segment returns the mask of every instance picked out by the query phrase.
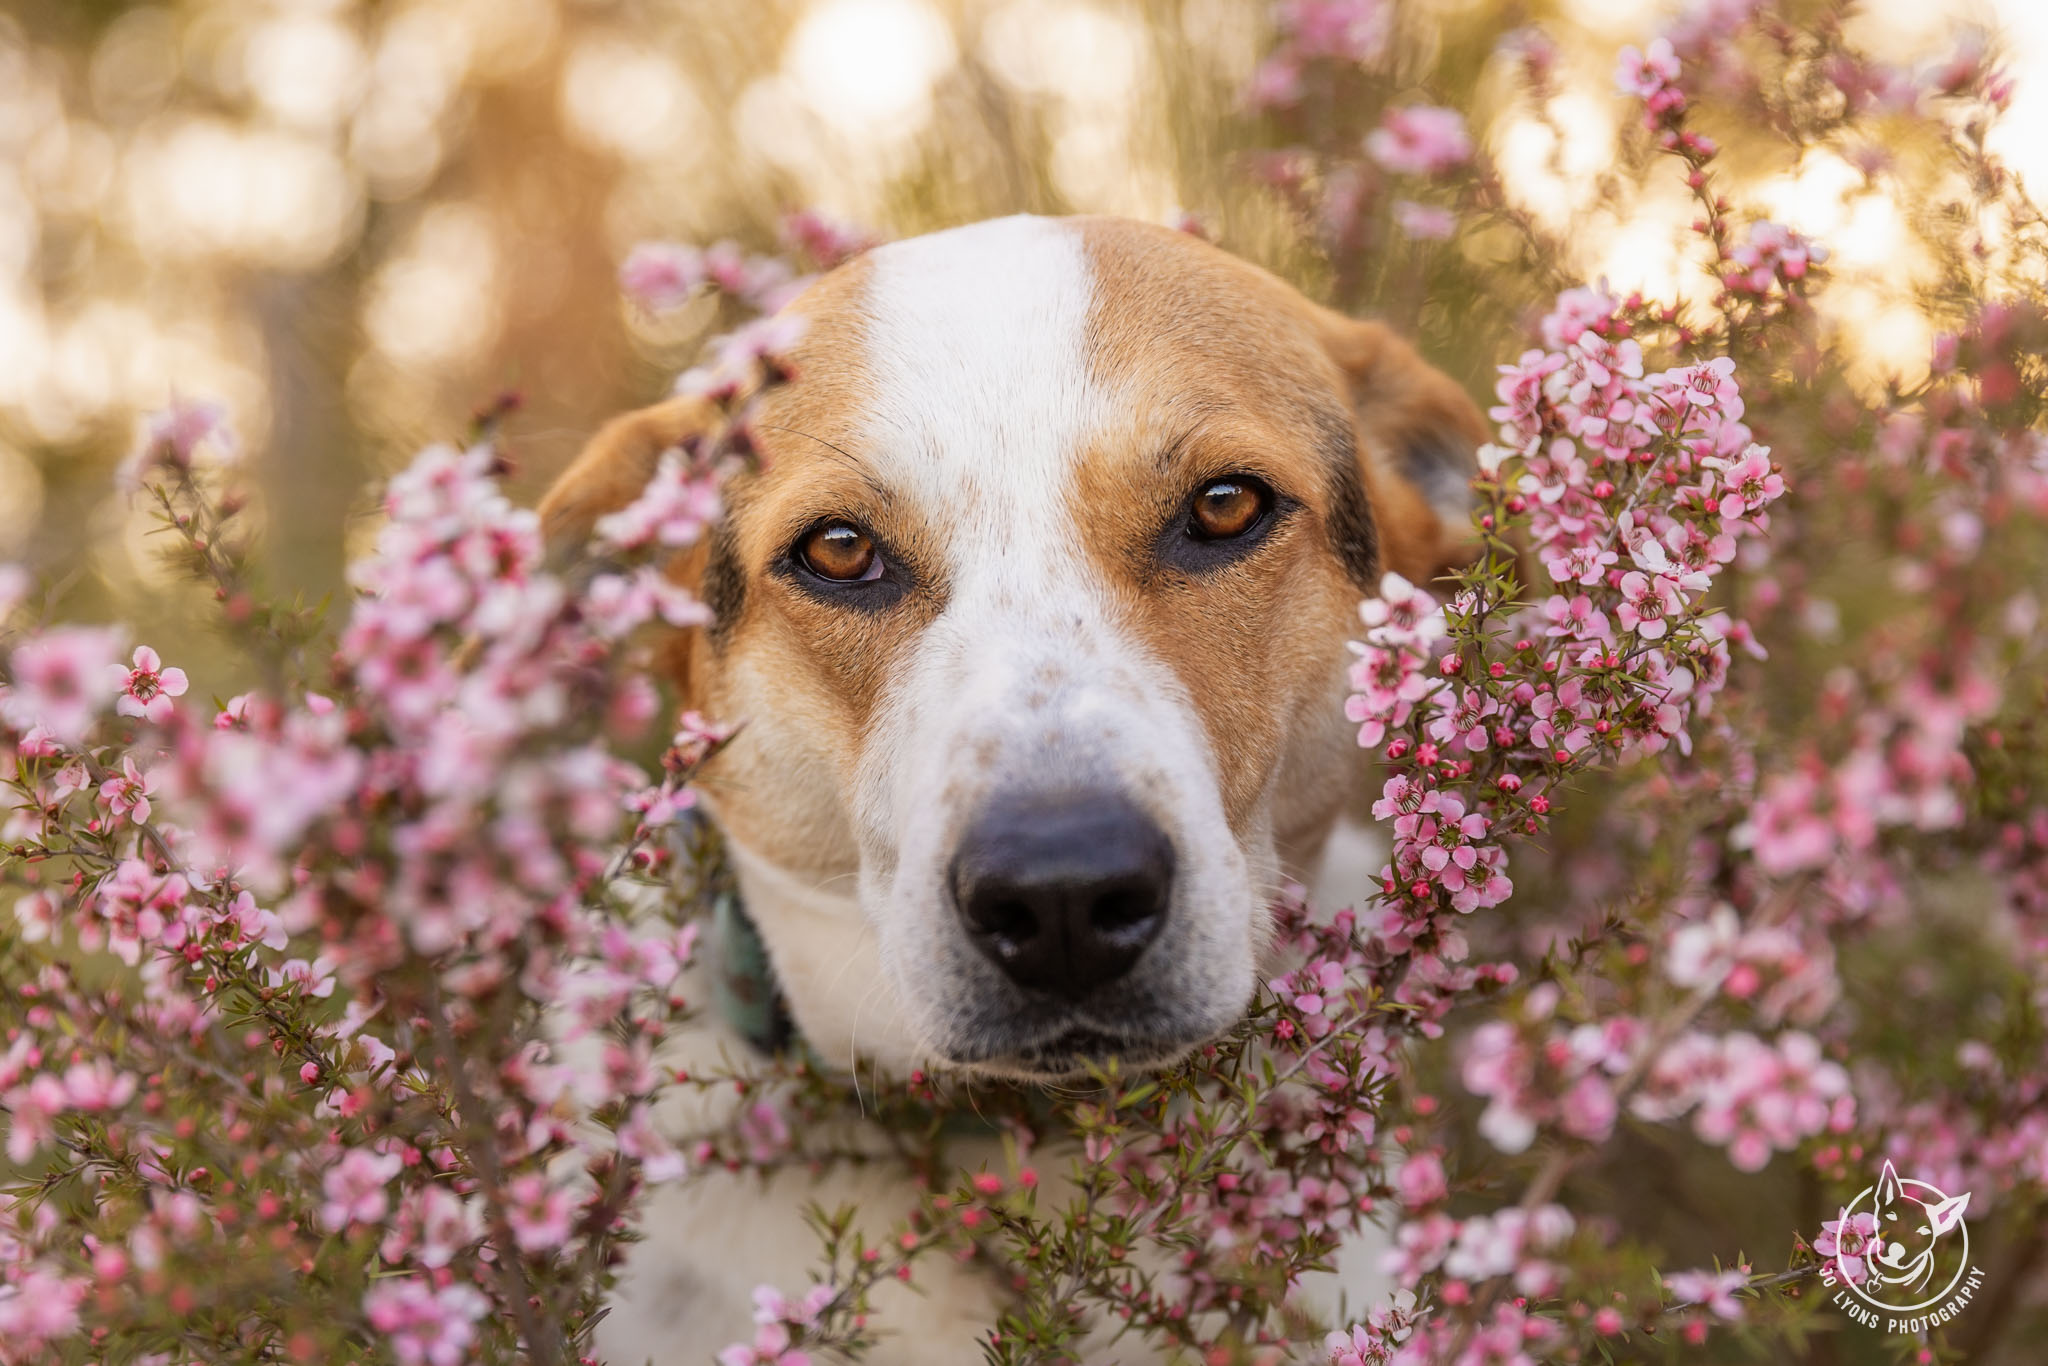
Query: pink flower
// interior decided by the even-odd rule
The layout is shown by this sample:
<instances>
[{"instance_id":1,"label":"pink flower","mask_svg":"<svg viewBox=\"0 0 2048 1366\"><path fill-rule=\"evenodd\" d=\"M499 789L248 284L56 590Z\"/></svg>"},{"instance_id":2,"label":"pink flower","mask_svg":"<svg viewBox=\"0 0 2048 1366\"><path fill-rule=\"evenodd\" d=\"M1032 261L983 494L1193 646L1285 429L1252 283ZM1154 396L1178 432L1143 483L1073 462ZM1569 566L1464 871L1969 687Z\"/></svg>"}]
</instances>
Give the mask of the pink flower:
<instances>
[{"instance_id":1,"label":"pink flower","mask_svg":"<svg viewBox=\"0 0 2048 1366\"><path fill-rule=\"evenodd\" d=\"M794 1348L789 1328L781 1322L759 1324L752 1344L737 1343L720 1350L716 1358L720 1366L810 1366L811 1360L809 1354Z\"/></svg>"},{"instance_id":2,"label":"pink flower","mask_svg":"<svg viewBox=\"0 0 2048 1366\"><path fill-rule=\"evenodd\" d=\"M127 816L137 825L148 823L151 812L150 794L155 790L155 778L138 769L132 755L122 755L122 775L107 779L99 788L101 799L116 819Z\"/></svg>"},{"instance_id":3,"label":"pink flower","mask_svg":"<svg viewBox=\"0 0 2048 1366\"><path fill-rule=\"evenodd\" d=\"M1665 1277L1665 1284L1674 1296L1683 1303L1700 1305L1716 1316L1731 1321L1739 1321L1743 1316L1743 1306L1734 1296L1736 1291L1746 1288L1749 1274L1743 1269L1729 1269L1717 1272L1701 1271L1676 1272Z\"/></svg>"},{"instance_id":4,"label":"pink flower","mask_svg":"<svg viewBox=\"0 0 2048 1366\"><path fill-rule=\"evenodd\" d=\"M471 1360L476 1335L475 1324L491 1311L491 1301L474 1286L457 1280L437 1290L425 1278L414 1276L377 1280L364 1298L364 1309L372 1327L385 1338L400 1366L459 1366Z\"/></svg>"},{"instance_id":5,"label":"pink flower","mask_svg":"<svg viewBox=\"0 0 2048 1366\"><path fill-rule=\"evenodd\" d=\"M1303 60L1328 60L1351 66L1374 62L1383 54L1391 31L1392 7L1384 0L1284 0L1275 7L1275 20L1283 38L1283 49Z\"/></svg>"},{"instance_id":6,"label":"pink flower","mask_svg":"<svg viewBox=\"0 0 2048 1366\"><path fill-rule=\"evenodd\" d=\"M1364 1322L1352 1325L1346 1332L1332 1332L1326 1337L1324 1346L1331 1366L1388 1366L1403 1340L1409 1336L1415 1325L1417 1316L1415 1312L1388 1305L1374 1307Z\"/></svg>"},{"instance_id":7,"label":"pink flower","mask_svg":"<svg viewBox=\"0 0 2048 1366\"><path fill-rule=\"evenodd\" d=\"M693 544L720 514L721 504L716 481L709 471L692 468L679 450L664 453L642 494L627 507L597 520L594 530L599 542L619 551L651 547L674 548Z\"/></svg>"},{"instance_id":8,"label":"pink flower","mask_svg":"<svg viewBox=\"0 0 2048 1366\"><path fill-rule=\"evenodd\" d=\"M1822 1233L1813 1240L1814 1252L1833 1261L1837 1270L1849 1284L1860 1284L1869 1276L1871 1261L1883 1248L1873 1211L1865 1211L1841 1219L1824 1221Z\"/></svg>"},{"instance_id":9,"label":"pink flower","mask_svg":"<svg viewBox=\"0 0 2048 1366\"><path fill-rule=\"evenodd\" d=\"M778 234L785 246L803 253L820 269L829 270L874 246L877 241L872 234L851 224L836 220L817 210L806 208L787 213L779 223Z\"/></svg>"},{"instance_id":10,"label":"pink flower","mask_svg":"<svg viewBox=\"0 0 2048 1366\"><path fill-rule=\"evenodd\" d=\"M120 669L113 659L120 647L121 633L116 628L64 627L42 634L15 647L8 658L11 687L0 695L8 722L23 731L40 726L59 743L68 746L81 742L101 707L112 698L115 685L109 676Z\"/></svg>"},{"instance_id":11,"label":"pink flower","mask_svg":"<svg viewBox=\"0 0 2048 1366\"><path fill-rule=\"evenodd\" d=\"M1811 265L1825 262L1829 254L1825 246L1811 241L1792 229L1767 221L1756 221L1749 226L1747 240L1730 248L1729 258L1735 268L1723 280L1732 291L1762 296L1781 280L1788 282L1805 279Z\"/></svg>"},{"instance_id":12,"label":"pink flower","mask_svg":"<svg viewBox=\"0 0 2048 1366\"><path fill-rule=\"evenodd\" d=\"M1424 645L1443 636L1446 627L1443 616L1433 597L1398 573L1388 571L1383 575L1378 596L1364 600L1359 610L1368 643L1383 646Z\"/></svg>"},{"instance_id":13,"label":"pink flower","mask_svg":"<svg viewBox=\"0 0 2048 1366\"><path fill-rule=\"evenodd\" d=\"M79 1308L91 1287L89 1280L66 1278L33 1266L23 1266L18 1272L10 1266L6 1282L0 1285L0 1342L5 1342L9 1360L29 1361L37 1358L39 1348L58 1339L69 1337L79 1328Z\"/></svg>"},{"instance_id":14,"label":"pink flower","mask_svg":"<svg viewBox=\"0 0 2048 1366\"><path fill-rule=\"evenodd\" d=\"M1578 1078L1565 1093L1560 1102L1560 1125L1568 1134L1593 1142L1604 1141L1612 1132L1619 1109L1613 1091L1604 1078L1593 1072L1587 1072Z\"/></svg>"},{"instance_id":15,"label":"pink flower","mask_svg":"<svg viewBox=\"0 0 2048 1366\"><path fill-rule=\"evenodd\" d=\"M1783 495L1786 485L1783 476L1774 470L1766 448L1752 444L1735 461L1707 458L1705 465L1722 469L1723 491L1716 503L1723 518L1735 518L1751 514Z\"/></svg>"},{"instance_id":16,"label":"pink flower","mask_svg":"<svg viewBox=\"0 0 2048 1366\"><path fill-rule=\"evenodd\" d=\"M1440 1152L1435 1149L1425 1149L1408 1156L1396 1175L1396 1187L1403 1205L1410 1210L1418 1210L1445 1198L1449 1190Z\"/></svg>"},{"instance_id":17,"label":"pink flower","mask_svg":"<svg viewBox=\"0 0 2048 1366\"><path fill-rule=\"evenodd\" d=\"M1612 640L1612 629L1605 616L1586 594L1578 594L1568 599L1560 595L1552 595L1543 603L1542 612L1547 624L1545 633L1548 637L1608 642Z\"/></svg>"},{"instance_id":18,"label":"pink flower","mask_svg":"<svg viewBox=\"0 0 2048 1366\"><path fill-rule=\"evenodd\" d=\"M679 308L706 282L707 276L702 252L692 246L663 242L650 242L634 246L619 271L620 288L631 300L649 313L660 314Z\"/></svg>"},{"instance_id":19,"label":"pink flower","mask_svg":"<svg viewBox=\"0 0 2048 1366\"><path fill-rule=\"evenodd\" d=\"M1622 93L1650 99L1665 91L1677 81L1682 67L1670 39L1659 37L1650 42L1647 51L1626 45L1619 54L1615 78L1618 90Z\"/></svg>"},{"instance_id":20,"label":"pink flower","mask_svg":"<svg viewBox=\"0 0 2048 1366\"><path fill-rule=\"evenodd\" d=\"M132 667L112 666L111 675L120 692L116 700L116 710L121 714L161 724L169 720L174 710L173 699L185 694L189 686L186 672L176 667L164 668L156 651L144 644L136 648L132 656Z\"/></svg>"},{"instance_id":21,"label":"pink flower","mask_svg":"<svg viewBox=\"0 0 2048 1366\"><path fill-rule=\"evenodd\" d=\"M320 1212L323 1226L338 1232L353 1223L374 1224L383 1219L389 1208L386 1186L400 1172L402 1161L398 1155L378 1153L359 1148L349 1150L323 1175L322 1184L325 1199Z\"/></svg>"},{"instance_id":22,"label":"pink flower","mask_svg":"<svg viewBox=\"0 0 2048 1366\"><path fill-rule=\"evenodd\" d=\"M506 1187L507 1206L506 1217L520 1250L531 1253L559 1248L571 1234L574 1204L569 1192L550 1183L543 1175L528 1173L514 1178Z\"/></svg>"},{"instance_id":23,"label":"pink flower","mask_svg":"<svg viewBox=\"0 0 2048 1366\"><path fill-rule=\"evenodd\" d=\"M136 1077L127 1073L117 1071L109 1060L102 1058L90 1062L73 1063L66 1071L63 1080L66 1099L72 1109L90 1112L110 1110L126 1104L134 1095L137 1085Z\"/></svg>"},{"instance_id":24,"label":"pink flower","mask_svg":"<svg viewBox=\"0 0 2048 1366\"><path fill-rule=\"evenodd\" d=\"M1616 608L1616 617L1623 629L1633 631L1643 640L1656 640L1666 635L1672 619L1679 615L1683 607L1676 580L1668 575L1649 576L1637 570L1623 575L1621 583L1622 602Z\"/></svg>"},{"instance_id":25,"label":"pink flower","mask_svg":"<svg viewBox=\"0 0 2048 1366\"><path fill-rule=\"evenodd\" d=\"M140 487L150 470L161 467L180 474L191 471L201 450L210 447L219 459L231 460L237 452L237 444L223 405L213 401L176 399L167 408L148 414L143 420L135 446L116 474L117 487L131 491Z\"/></svg>"},{"instance_id":26,"label":"pink flower","mask_svg":"<svg viewBox=\"0 0 2048 1366\"><path fill-rule=\"evenodd\" d=\"M1463 117L1456 110L1428 105L1414 105L1388 110L1380 126L1366 138L1366 152L1382 166L1398 175L1437 175L1452 169L1468 160L1473 150Z\"/></svg>"}]
</instances>

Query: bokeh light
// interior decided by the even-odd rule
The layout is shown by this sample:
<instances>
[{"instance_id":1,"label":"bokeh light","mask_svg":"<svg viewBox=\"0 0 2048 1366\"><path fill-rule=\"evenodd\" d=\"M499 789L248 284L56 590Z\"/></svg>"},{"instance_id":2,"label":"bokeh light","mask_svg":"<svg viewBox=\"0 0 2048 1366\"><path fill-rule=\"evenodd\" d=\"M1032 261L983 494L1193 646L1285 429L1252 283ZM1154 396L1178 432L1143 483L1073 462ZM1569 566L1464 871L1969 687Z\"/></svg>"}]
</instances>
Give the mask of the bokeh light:
<instances>
[{"instance_id":1,"label":"bokeh light","mask_svg":"<svg viewBox=\"0 0 2048 1366\"><path fill-rule=\"evenodd\" d=\"M653 321L620 303L612 274L627 248L648 236L769 246L781 212L808 203L893 235L1001 212L1115 212L1164 219L1188 208L1230 225L1254 255L1280 211L1246 201L1241 168L1251 135L1234 113L1265 41L1265 7L1228 0L636 0L16 0L0 32L0 553L78 576L72 591L110 603L164 591L146 555L113 571L80 559L81 530L114 499L109 478L141 413L177 393L221 396L245 437L272 532L266 553L287 586L332 588L363 489L425 441L458 435L473 408L512 388L528 403L514 445L530 493L605 415L657 395L718 319L712 306ZM1479 54L1477 116L1511 202L1575 242L1585 273L1660 295L1700 299L1712 286L1670 229L1693 210L1669 185L1613 200L1626 116L1610 85L1614 47L1651 31L1672 8L1659 0L1557 0L1518 8L1559 38L1556 91L1541 110L1504 95L1508 56ZM1887 179L1912 172L1817 153L1798 166L1754 166L1742 193L1755 207L1833 244L1836 276L1823 299L1872 382L1916 372L1930 331L1913 298L1927 271ZM1996 30L2018 93L1991 146L2036 184L2048 178L2048 7L2029 0L1869 0L1859 34L1897 61L1937 61L1951 49L1958 20ZM1506 14L1505 0L1436 0L1418 7L1443 50Z\"/></svg>"}]
</instances>

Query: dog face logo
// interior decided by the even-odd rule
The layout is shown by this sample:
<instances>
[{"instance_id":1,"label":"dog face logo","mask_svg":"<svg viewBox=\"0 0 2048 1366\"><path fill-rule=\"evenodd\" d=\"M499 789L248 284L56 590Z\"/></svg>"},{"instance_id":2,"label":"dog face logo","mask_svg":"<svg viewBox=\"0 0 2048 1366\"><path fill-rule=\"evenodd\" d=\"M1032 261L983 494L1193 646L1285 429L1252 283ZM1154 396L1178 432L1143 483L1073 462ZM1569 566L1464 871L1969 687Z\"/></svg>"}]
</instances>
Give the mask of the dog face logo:
<instances>
[{"instance_id":1,"label":"dog face logo","mask_svg":"<svg viewBox=\"0 0 2048 1366\"><path fill-rule=\"evenodd\" d=\"M1946 1296L1969 1267L1969 1237L1963 1218L1970 1199L1969 1191L1951 1196L1929 1183L1899 1176L1890 1160L1884 1163L1877 1182L1844 1208L1840 1224L1833 1227L1832 1256L1837 1274L1859 1297L1879 1308L1900 1312L1921 1308Z\"/></svg>"}]
</instances>

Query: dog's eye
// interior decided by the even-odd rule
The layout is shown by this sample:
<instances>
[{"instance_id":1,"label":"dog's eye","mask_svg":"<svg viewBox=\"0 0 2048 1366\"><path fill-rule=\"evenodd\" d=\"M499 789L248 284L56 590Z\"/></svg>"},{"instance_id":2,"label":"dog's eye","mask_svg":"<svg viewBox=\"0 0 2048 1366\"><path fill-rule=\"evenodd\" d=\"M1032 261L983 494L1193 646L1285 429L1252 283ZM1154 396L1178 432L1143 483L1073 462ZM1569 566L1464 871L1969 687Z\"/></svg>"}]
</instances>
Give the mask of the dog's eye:
<instances>
[{"instance_id":1,"label":"dog's eye","mask_svg":"<svg viewBox=\"0 0 2048 1366\"><path fill-rule=\"evenodd\" d=\"M1189 526L1190 534L1205 540L1228 540L1243 536L1257 525L1271 504L1272 494L1262 483L1242 476L1231 476L1211 481L1198 490L1193 499Z\"/></svg>"},{"instance_id":2,"label":"dog's eye","mask_svg":"<svg viewBox=\"0 0 2048 1366\"><path fill-rule=\"evenodd\" d=\"M798 545L798 555L805 568L822 578L832 581L850 583L876 580L882 576L882 560L872 539L857 527L847 522L835 521L822 524L808 533Z\"/></svg>"}]
</instances>

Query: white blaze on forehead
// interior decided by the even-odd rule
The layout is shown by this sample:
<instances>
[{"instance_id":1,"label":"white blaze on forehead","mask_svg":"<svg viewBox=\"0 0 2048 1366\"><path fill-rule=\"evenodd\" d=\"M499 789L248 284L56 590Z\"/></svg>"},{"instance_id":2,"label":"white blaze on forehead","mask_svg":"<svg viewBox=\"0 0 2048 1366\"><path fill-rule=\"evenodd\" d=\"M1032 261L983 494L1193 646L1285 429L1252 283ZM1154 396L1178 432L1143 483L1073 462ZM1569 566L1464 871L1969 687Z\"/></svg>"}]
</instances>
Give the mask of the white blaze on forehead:
<instances>
[{"instance_id":1,"label":"white blaze on forehead","mask_svg":"<svg viewBox=\"0 0 2048 1366\"><path fill-rule=\"evenodd\" d=\"M936 785L965 799L996 777L1020 784L1095 781L1155 789L1172 767L1188 782L1205 776L1207 753L1194 713L1166 667L1120 622L1116 596L1087 552L1073 497L1077 465L1107 432L1118 396L1092 372L1089 330L1098 284L1082 232L1068 222L1019 216L898 243L875 252L863 303L869 461L895 495L911 503L930 529L944 565L946 604L893 680L869 739L872 803L862 803L862 828L880 844L894 838L903 812L931 810Z\"/></svg>"},{"instance_id":2,"label":"white blaze on forehead","mask_svg":"<svg viewBox=\"0 0 2048 1366\"><path fill-rule=\"evenodd\" d=\"M1053 534L1067 519L1065 496L1073 465L1102 409L1102 396L1090 373L1086 335L1095 285L1081 232L1056 220L1017 215L883 247L874 253L866 298L865 357L873 387L870 446L899 494L913 499L947 538L953 568L988 563L989 552L1039 551L1071 545L1072 536ZM966 535L980 538L972 555L957 553Z\"/></svg>"},{"instance_id":3,"label":"white blaze on forehead","mask_svg":"<svg viewBox=\"0 0 2048 1366\"><path fill-rule=\"evenodd\" d=\"M1076 750L1092 753L1104 779L1129 766L1113 756L1115 733L1142 729L1135 696L1157 672L1117 624L1099 571L1088 561L1071 499L1075 470L1107 411L1107 395L1091 374L1087 333L1096 282L1081 232L1056 220L1018 216L899 243L875 252L865 298L864 358L870 384L866 434L870 460L890 489L929 526L944 568L946 609L924 632L886 699L870 741L873 804L865 804L863 828L884 843L895 837L902 812L932 809L934 784L954 790L966 752L1000 755L965 782L970 792L1001 771L1020 783L1082 777L1072 766Z\"/></svg>"}]
</instances>

